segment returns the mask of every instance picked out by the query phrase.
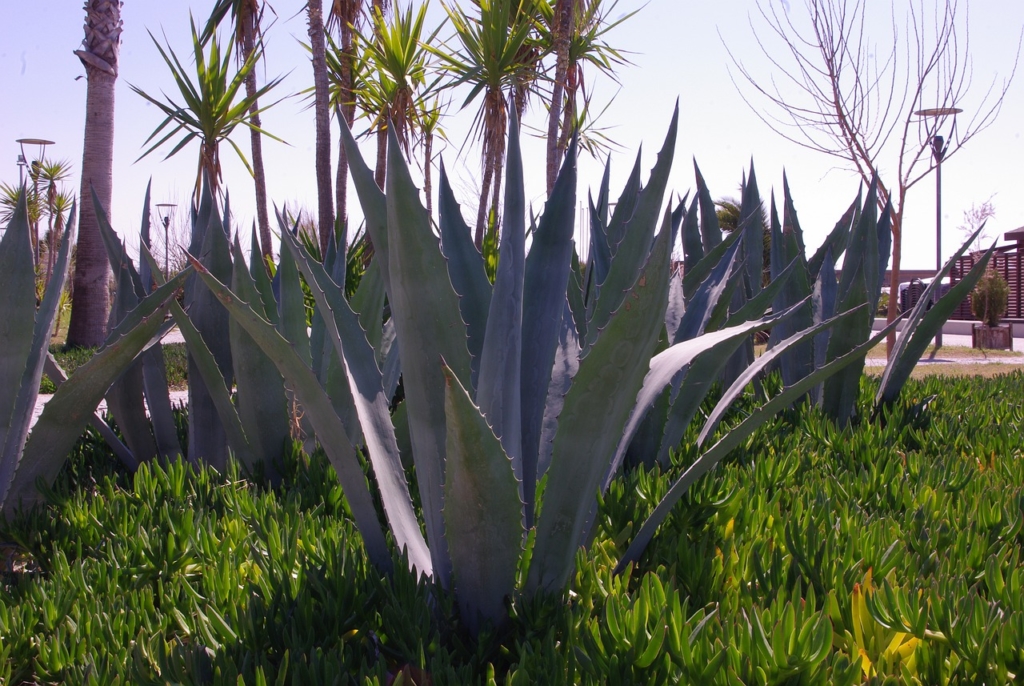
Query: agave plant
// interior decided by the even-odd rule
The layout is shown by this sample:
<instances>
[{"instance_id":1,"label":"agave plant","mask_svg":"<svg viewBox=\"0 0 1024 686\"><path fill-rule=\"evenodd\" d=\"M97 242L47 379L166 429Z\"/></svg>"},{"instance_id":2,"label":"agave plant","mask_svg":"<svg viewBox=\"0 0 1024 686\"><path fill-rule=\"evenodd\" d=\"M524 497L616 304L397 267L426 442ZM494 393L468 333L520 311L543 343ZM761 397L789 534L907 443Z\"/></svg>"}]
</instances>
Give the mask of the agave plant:
<instances>
[{"instance_id":1,"label":"agave plant","mask_svg":"<svg viewBox=\"0 0 1024 686\"><path fill-rule=\"evenodd\" d=\"M70 237L75 221L74 208L65 226L51 281L38 308L35 304L35 289L27 205L23 194L0 244L0 287L7 296L0 305L0 417L4 417L0 431L0 510L9 518L21 507L29 506L42 499L36 483L52 484L71 449L109 387L158 334L169 302L184 281L184 273L139 302L112 330L105 344L92 359L61 384L30 432L31 419L48 354L49 341L70 257Z\"/></svg>"},{"instance_id":2,"label":"agave plant","mask_svg":"<svg viewBox=\"0 0 1024 686\"><path fill-rule=\"evenodd\" d=\"M665 328L673 220L661 210L675 142L675 118L647 185L628 188L614 222L617 245L580 323L570 303L578 280L572 276L577 148L572 145L526 252L526 208L517 124L510 128L501 252L493 287L443 173L440 182L440 237L434 234L393 132L390 139L386 190L381 192L346 128L344 138L376 256L355 297L346 302L337 256L318 263L284 230L282 255L292 256L318 304L312 334L297 341L261 314L257 295L233 291L197 260L192 264L216 297L274 363L297 396L341 482L371 561L386 571L393 559L355 448L365 446L392 538L412 568L454 591L466 623L474 631L505 616L505 598L516 591L517 570L527 549L529 559L522 594L562 593L571 578L577 547L585 544L603 480L616 470L616 448L630 419L647 410L637 402L661 394L678 372L704 356L727 359L752 332L785 321L796 309L764 317L747 307L735 325L672 346L652 359ZM707 441L725 411L752 379L783 351L852 316L846 314L793 335L730 386L701 435ZM807 390L804 385L785 390L760 412L707 451L696 469L706 471L771 415ZM412 500L399 446L400 428L407 426L426 537ZM809 383L816 383L865 352L865 347L814 372ZM325 363L347 392L328 392ZM405 399L391 412L399 367ZM391 315L381 328L385 296Z\"/></svg>"}]
</instances>

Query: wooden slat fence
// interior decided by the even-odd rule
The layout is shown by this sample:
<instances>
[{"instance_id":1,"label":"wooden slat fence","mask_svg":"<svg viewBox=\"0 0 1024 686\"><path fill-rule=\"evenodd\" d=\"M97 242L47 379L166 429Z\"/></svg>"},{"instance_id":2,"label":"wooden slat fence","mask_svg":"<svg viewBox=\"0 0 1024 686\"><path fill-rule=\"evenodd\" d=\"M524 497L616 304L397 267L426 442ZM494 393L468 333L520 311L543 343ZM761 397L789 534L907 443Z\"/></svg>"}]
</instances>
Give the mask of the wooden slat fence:
<instances>
[{"instance_id":1,"label":"wooden slat fence","mask_svg":"<svg viewBox=\"0 0 1024 686\"><path fill-rule=\"evenodd\" d=\"M1009 286L1009 292L1006 318L1024 318L1024 251L1015 246L1007 246L996 251L989 266L1001 274ZM981 257L981 253L962 256L951 270L951 282L955 284L965 276ZM951 319L964 320L974 320L970 305L970 299L966 298L953 313Z\"/></svg>"}]
</instances>

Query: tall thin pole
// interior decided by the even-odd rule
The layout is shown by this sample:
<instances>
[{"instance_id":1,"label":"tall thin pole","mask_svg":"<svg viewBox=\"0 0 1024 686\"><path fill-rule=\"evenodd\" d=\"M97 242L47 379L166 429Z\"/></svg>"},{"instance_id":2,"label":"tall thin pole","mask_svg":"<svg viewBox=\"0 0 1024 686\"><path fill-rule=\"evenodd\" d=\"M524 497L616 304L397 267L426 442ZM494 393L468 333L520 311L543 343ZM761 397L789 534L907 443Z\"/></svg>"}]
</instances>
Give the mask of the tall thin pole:
<instances>
[{"instance_id":1,"label":"tall thin pole","mask_svg":"<svg viewBox=\"0 0 1024 686\"><path fill-rule=\"evenodd\" d=\"M941 188L942 190L941 175L942 163L945 151L944 140L943 136L935 135L932 141L933 153L936 163L936 271L935 278L938 279L942 268L941 235L942 217ZM943 343L942 328L940 327L935 338L935 346L936 350L942 347ZM941 297L941 281L936 287L936 298Z\"/></svg>"},{"instance_id":2,"label":"tall thin pole","mask_svg":"<svg viewBox=\"0 0 1024 686\"><path fill-rule=\"evenodd\" d=\"M169 213L163 218L163 222L165 231L165 260L164 279L169 278L169 261L168 256L169 252L169 229L170 215Z\"/></svg>"}]
</instances>

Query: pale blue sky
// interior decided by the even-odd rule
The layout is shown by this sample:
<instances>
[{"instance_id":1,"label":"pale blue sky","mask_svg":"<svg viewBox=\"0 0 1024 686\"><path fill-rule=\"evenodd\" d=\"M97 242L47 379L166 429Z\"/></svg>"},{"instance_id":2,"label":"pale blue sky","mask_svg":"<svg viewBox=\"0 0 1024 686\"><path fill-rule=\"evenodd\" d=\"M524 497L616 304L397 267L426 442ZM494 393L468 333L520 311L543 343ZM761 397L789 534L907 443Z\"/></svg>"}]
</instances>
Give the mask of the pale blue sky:
<instances>
[{"instance_id":1,"label":"pale blue sky","mask_svg":"<svg viewBox=\"0 0 1024 686\"><path fill-rule=\"evenodd\" d=\"M742 60L770 75L753 41L748 19L761 26L753 0L698 2L651 0L635 16L609 36L613 44L631 52L632 65L620 69L621 90L607 80L593 83L596 102L613 101L602 120L623 149L613 155L613 195L617 192L642 142L644 170L649 169L663 138L675 100L680 99L681 124L671 188L682 195L693 187L692 158L697 160L714 196L736 195L741 175L753 157L765 201L773 187L781 190L782 170L786 169L809 246L817 246L857 192L859 180L827 157L804 150L776 135L749 110L731 81L724 40ZM80 167L86 86L82 65L72 52L81 44L83 17L80 0L38 0L28 3L0 0L5 20L0 26L0 181L17 181L17 138L36 137L57 141L46 153ZM213 0L168 3L151 0L126 0L123 10L124 29L117 94L113 226L134 243L145 186L152 177L154 202L185 202L193 182L197 148L186 149L167 162L159 152L136 163L145 139L162 119L159 111L129 90L129 84L174 95L174 85L146 31L166 39L184 60L189 53L188 12L204 19ZM944 254L952 252L964 210L991 197L998 213L990 223L992 237L1024 224L1024 83L1019 76L1012 86L998 121L943 166ZM299 97L289 99L264 115L264 127L290 143L265 142L269 195L274 203L314 208L313 114ZM1024 4L1016 0L988 0L971 6L971 43L975 89L961 105L968 115L994 77L1009 77L1024 19ZM299 42L307 36L300 2L276 0L278 19L268 32L266 75L288 74L279 93L297 92L311 85L311 69ZM934 264L935 184L931 177L912 189L905 220L904 266L926 268ZM448 128L453 144L444 151L444 160L462 195L470 203L479 165L477 148L470 146L456 160L469 117L450 118ZM247 227L253 218L252 183L232 151L224 149L225 179L237 218ZM538 208L543 198L543 149L540 141L527 139L524 149L529 194ZM581 161L580 199L598 181L603 162ZM543 127L544 110L535 104L524 119L528 126ZM626 12L643 4L637 0L620 0L619 9ZM235 139L248 151L248 134L240 129ZM795 17L804 11L801 2L790 2ZM434 0L431 17L442 17L440 4ZM456 107L465 95L456 94L452 101Z\"/></svg>"}]
</instances>

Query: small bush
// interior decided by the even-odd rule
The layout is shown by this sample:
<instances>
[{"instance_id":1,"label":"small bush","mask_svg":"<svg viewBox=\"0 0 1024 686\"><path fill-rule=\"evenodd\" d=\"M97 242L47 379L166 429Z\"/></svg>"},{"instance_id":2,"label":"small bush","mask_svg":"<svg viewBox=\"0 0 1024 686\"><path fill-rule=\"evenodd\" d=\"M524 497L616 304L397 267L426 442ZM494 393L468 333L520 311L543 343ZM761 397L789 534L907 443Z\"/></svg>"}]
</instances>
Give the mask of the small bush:
<instances>
[{"instance_id":1,"label":"small bush","mask_svg":"<svg viewBox=\"0 0 1024 686\"><path fill-rule=\"evenodd\" d=\"M1006 311L1009 291L1007 283L995 269L989 268L981 278L974 290L971 297L971 305L972 313L987 326L996 326Z\"/></svg>"}]
</instances>

